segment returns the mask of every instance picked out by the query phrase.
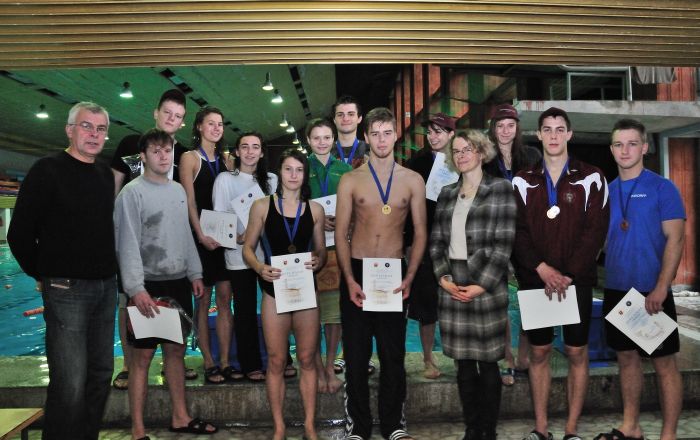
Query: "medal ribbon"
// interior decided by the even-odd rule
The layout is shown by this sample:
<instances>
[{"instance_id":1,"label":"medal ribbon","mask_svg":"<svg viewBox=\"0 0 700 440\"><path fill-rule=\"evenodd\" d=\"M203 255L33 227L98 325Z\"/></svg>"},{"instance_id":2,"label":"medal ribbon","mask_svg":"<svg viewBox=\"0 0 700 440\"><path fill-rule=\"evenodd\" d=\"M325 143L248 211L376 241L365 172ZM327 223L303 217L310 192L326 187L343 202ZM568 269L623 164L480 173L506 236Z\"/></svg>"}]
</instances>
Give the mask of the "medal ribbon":
<instances>
[{"instance_id":1,"label":"medal ribbon","mask_svg":"<svg viewBox=\"0 0 700 440\"><path fill-rule=\"evenodd\" d=\"M391 173L387 185L386 192L385 194L383 190L381 184L373 167L370 161L368 161L369 168L379 192L384 205L388 205L388 203L392 182L393 177L393 173L396 162L394 161L392 165Z\"/></svg>"},{"instance_id":2,"label":"medal ribbon","mask_svg":"<svg viewBox=\"0 0 700 440\"><path fill-rule=\"evenodd\" d=\"M329 180L331 163L333 159L330 155L328 161L325 166L325 179L322 180L320 176L319 170L317 167L316 171L319 182L321 194L321 197L324 197L328 195Z\"/></svg>"},{"instance_id":3,"label":"medal ribbon","mask_svg":"<svg viewBox=\"0 0 700 440\"><path fill-rule=\"evenodd\" d=\"M300 220L301 212L303 204L301 200L299 202L292 230L291 230L287 219L284 215L283 206L283 199L280 197L278 197L278 204L285 228L288 237L291 245L294 245L293 241L297 233L298 228Z\"/></svg>"},{"instance_id":4,"label":"medal ribbon","mask_svg":"<svg viewBox=\"0 0 700 440\"><path fill-rule=\"evenodd\" d=\"M512 181L513 177L512 169L508 170L505 165L505 163L502 157L498 157L497 160L498 166L503 175L507 180Z\"/></svg>"},{"instance_id":5,"label":"medal ribbon","mask_svg":"<svg viewBox=\"0 0 700 440\"><path fill-rule=\"evenodd\" d=\"M359 142L357 138L353 141L353 145L349 155L347 159L345 158L343 148L339 141L336 141L336 146L338 151L338 155L341 161L342 161L348 164L352 164L352 160L356 152Z\"/></svg>"},{"instance_id":6,"label":"medal ribbon","mask_svg":"<svg viewBox=\"0 0 700 440\"><path fill-rule=\"evenodd\" d=\"M636 178L624 203L623 202L623 192L622 187L623 181L620 179L618 189L619 191L619 202L622 214L622 220L625 221L627 220L627 214L631 197L639 181L641 175Z\"/></svg>"},{"instance_id":7,"label":"medal ribbon","mask_svg":"<svg viewBox=\"0 0 700 440\"><path fill-rule=\"evenodd\" d=\"M546 182L547 186L548 194L549 207L556 206L558 198L557 197L557 188L554 184L545 164L544 167ZM561 172L561 173L557 182L558 183L563 175L568 171L569 160L568 159L564 167Z\"/></svg>"},{"instance_id":8,"label":"medal ribbon","mask_svg":"<svg viewBox=\"0 0 700 440\"><path fill-rule=\"evenodd\" d=\"M215 153L215 170L211 163L206 153L202 147L200 145L199 150L199 151L205 159L206 162L209 168L213 178L215 178L218 176L220 168L219 160L219 155Z\"/></svg>"}]
</instances>

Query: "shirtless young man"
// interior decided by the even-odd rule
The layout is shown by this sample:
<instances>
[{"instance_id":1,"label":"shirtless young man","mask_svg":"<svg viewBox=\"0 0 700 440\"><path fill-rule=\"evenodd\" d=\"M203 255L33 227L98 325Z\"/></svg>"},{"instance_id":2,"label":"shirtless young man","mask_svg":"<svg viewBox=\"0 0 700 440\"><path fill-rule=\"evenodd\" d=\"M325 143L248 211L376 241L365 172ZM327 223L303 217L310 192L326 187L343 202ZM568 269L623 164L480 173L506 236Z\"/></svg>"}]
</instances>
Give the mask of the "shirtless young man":
<instances>
[{"instance_id":1,"label":"shirtless young man","mask_svg":"<svg viewBox=\"0 0 700 440\"><path fill-rule=\"evenodd\" d=\"M366 115L365 139L370 148L369 162L343 176L338 187L335 237L338 262L343 274L341 281L341 317L346 366L346 438L356 440L371 438L372 418L370 409L367 365L372 351L372 336L376 338L381 370L378 400L381 435L385 438L395 440L412 438L405 430L405 420L403 410L406 393L405 365L406 304L401 312L364 312L362 306L365 295L362 290L362 258L403 258L403 231L409 210L414 223L413 244L401 285L394 293L402 292L404 300L408 298L412 282L425 249L427 239L424 182L420 175L396 163L393 156L396 133L396 121L391 111L385 108L376 108Z\"/></svg>"}]
</instances>

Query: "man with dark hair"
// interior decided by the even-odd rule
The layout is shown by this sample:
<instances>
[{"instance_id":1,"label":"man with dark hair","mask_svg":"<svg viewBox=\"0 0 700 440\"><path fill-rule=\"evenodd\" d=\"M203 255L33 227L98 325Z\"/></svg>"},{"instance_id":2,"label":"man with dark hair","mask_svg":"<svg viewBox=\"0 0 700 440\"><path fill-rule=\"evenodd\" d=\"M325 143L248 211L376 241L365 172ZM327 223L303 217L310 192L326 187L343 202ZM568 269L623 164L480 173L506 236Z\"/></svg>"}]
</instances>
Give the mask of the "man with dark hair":
<instances>
[{"instance_id":1,"label":"man with dark hair","mask_svg":"<svg viewBox=\"0 0 700 440\"><path fill-rule=\"evenodd\" d=\"M670 288L678 268L684 245L685 210L679 191L671 181L643 167L643 157L648 151L645 127L637 120L624 119L617 122L612 131L611 152L618 168L619 177L610 183L611 216L608 230L605 262L606 272L603 314L607 315L633 287L645 296L645 306L648 314L665 313L677 321L674 300ZM679 350L679 334L677 328L650 356L623 333L606 321L606 336L608 345L617 351L623 406L623 419L619 428L599 435L595 439L616 440L645 438L639 422L639 416L643 379L641 357L650 359L656 373L663 422L660 438L664 440L676 438L677 425L682 405L682 380L676 362L676 354Z\"/></svg>"},{"instance_id":2,"label":"man with dark hair","mask_svg":"<svg viewBox=\"0 0 700 440\"><path fill-rule=\"evenodd\" d=\"M179 181L179 177L176 169L181 155L185 152L186 148L177 142L174 137L177 131L181 128L186 112L186 95L179 89L170 89L163 93L153 114L157 128L165 132L171 137L173 142L172 155L172 166L167 176L172 180ZM123 138L117 146L110 165L114 176L115 188L115 196L132 178L132 171L123 158L140 154L138 143L141 135L133 134ZM122 369L113 380L113 386L117 389L124 390L128 388L128 376L131 347L126 340L126 314L125 310L127 297L122 292L119 297L119 305L118 318L120 339L124 355L124 360ZM186 368L185 373L187 379L194 379L198 376L196 370ZM141 173L145 172L142 166Z\"/></svg>"},{"instance_id":3,"label":"man with dark hair","mask_svg":"<svg viewBox=\"0 0 700 440\"><path fill-rule=\"evenodd\" d=\"M46 323L46 352L49 374L42 439L97 439L104 410L109 394L109 385L113 370L114 315L116 303L116 261L112 215L114 204L114 181L108 167L96 159L103 148L109 125L108 113L102 106L82 101L71 108L65 130L70 144L65 151L39 160L33 165L22 184L7 237L12 253L25 273L40 282Z\"/></svg>"},{"instance_id":4,"label":"man with dark hair","mask_svg":"<svg viewBox=\"0 0 700 440\"><path fill-rule=\"evenodd\" d=\"M358 138L357 133L359 124L362 122L362 116L361 107L357 99L349 95L343 95L332 105L332 118L334 122L338 133L338 137L336 141L336 147L333 154L345 163L350 164L353 168L357 168L367 161L368 157L367 144Z\"/></svg>"},{"instance_id":5,"label":"man with dark hair","mask_svg":"<svg viewBox=\"0 0 700 440\"><path fill-rule=\"evenodd\" d=\"M438 284L433 272L433 265L429 253L425 252L416 274L411 290L412 294L409 299L408 317L420 323L419 331L423 354L424 367L423 376L428 379L438 379L440 373L433 355L433 350L437 319L438 295ZM435 161L435 157L438 152L445 153L449 144L453 138L456 125L456 119L441 112L430 116L422 125L427 128L426 138L428 145L411 158L407 164L408 168L419 173L426 184ZM433 219L435 215L436 201L425 198L427 218L427 231L431 231ZM408 221L406 235L406 246L410 248L412 233L412 222Z\"/></svg>"},{"instance_id":6,"label":"man with dark hair","mask_svg":"<svg viewBox=\"0 0 700 440\"><path fill-rule=\"evenodd\" d=\"M599 169L568 155L568 142L573 136L566 111L553 107L540 114L537 135L543 146L543 160L540 164L518 172L512 181L516 194L518 213L513 254L516 277L522 290L543 289L550 300L561 299L569 286L575 286L581 323L563 326L565 349L569 366L567 381L568 416L565 428L564 440L579 440L577 423L582 410L588 383L588 341L592 304L592 290L597 281L596 259L605 239L609 216L607 183L603 174ZM531 343L530 384L535 414L535 428L525 440L540 440L553 439L548 430L547 408L551 383L550 361L553 337L553 327L548 327L526 331Z\"/></svg>"},{"instance_id":7,"label":"man with dark hair","mask_svg":"<svg viewBox=\"0 0 700 440\"><path fill-rule=\"evenodd\" d=\"M125 186L116 199L114 217L116 248L124 289L133 304L143 316L153 318L159 311L155 301L159 296L167 297L192 320L192 291L197 298L203 294L202 267L190 230L185 191L180 184L172 181L167 174L172 168L172 140L168 132L153 128L142 136L138 142L144 173ZM139 439L146 437L143 416L144 405L147 392L148 370L157 345L161 345L165 361L165 372L173 408L170 431L206 434L217 432L216 427L204 421L190 417L185 404L184 361L186 341L181 344L156 338L142 338L128 341L133 347L129 388L129 401L132 423L132 438Z\"/></svg>"},{"instance_id":8,"label":"man with dark hair","mask_svg":"<svg viewBox=\"0 0 700 440\"><path fill-rule=\"evenodd\" d=\"M362 289L362 258L403 258L403 233L407 214L411 213L414 229L411 252L401 284L393 293L403 292L403 300L408 298L413 280L425 249L427 239L425 205L425 185L420 175L396 163L393 156L396 139L396 120L389 109L378 108L368 112L365 139L371 148L368 163L342 176L338 187L335 238L338 261L341 272L341 317L346 366L346 438L356 440L371 438L372 420L370 407L367 363L372 353L372 336L376 337L378 353L382 371L379 389L379 407L380 429L383 437L393 440L413 438L405 431L405 419L403 411L406 393L406 380L404 367L406 322L405 302L401 312L363 312L363 302L366 297Z\"/></svg>"}]
</instances>

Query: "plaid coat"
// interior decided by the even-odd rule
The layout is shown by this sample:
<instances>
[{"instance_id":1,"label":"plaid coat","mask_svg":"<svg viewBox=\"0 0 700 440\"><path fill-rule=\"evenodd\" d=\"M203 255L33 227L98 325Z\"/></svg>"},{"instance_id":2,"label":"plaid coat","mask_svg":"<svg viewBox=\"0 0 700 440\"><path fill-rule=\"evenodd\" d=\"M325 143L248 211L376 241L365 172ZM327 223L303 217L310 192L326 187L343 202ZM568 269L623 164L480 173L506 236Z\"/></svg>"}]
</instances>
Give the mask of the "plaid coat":
<instances>
[{"instance_id":1,"label":"plaid coat","mask_svg":"<svg viewBox=\"0 0 700 440\"><path fill-rule=\"evenodd\" d=\"M467 216L466 227L468 260L450 260L449 255L452 215L462 182L462 178L456 183L444 187L438 197L436 213L430 238L430 255L433 261L435 277L439 278L450 273L458 285L477 284L487 291L468 303L457 302L443 289L439 289L439 321L444 354L454 359L469 359L485 361L498 361L504 357L508 298L507 281L508 265L514 240L517 208L511 184L507 180L484 174Z\"/></svg>"}]
</instances>

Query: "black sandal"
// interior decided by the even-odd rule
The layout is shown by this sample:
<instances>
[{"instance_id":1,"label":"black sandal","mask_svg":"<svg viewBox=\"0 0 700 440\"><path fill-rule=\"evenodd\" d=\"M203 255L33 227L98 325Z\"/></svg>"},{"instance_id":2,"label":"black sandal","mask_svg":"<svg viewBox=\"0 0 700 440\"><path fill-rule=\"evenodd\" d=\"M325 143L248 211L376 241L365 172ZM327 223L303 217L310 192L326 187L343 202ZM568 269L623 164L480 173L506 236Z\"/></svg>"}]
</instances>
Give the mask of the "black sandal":
<instances>
[{"instance_id":1,"label":"black sandal","mask_svg":"<svg viewBox=\"0 0 700 440\"><path fill-rule=\"evenodd\" d=\"M223 376L222 372L218 366L213 366L205 369L205 379L206 383L217 385L222 384L226 382L226 378L227 377ZM223 379L219 381L215 380L212 380L212 377L216 377L214 376L219 376Z\"/></svg>"}]
</instances>

